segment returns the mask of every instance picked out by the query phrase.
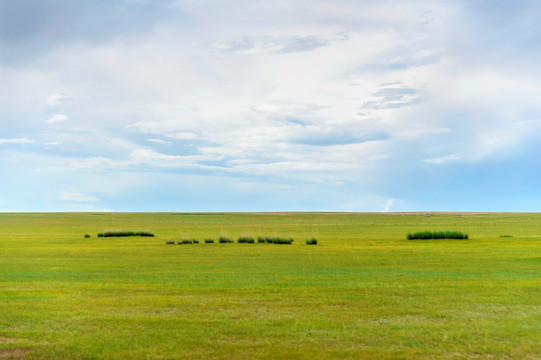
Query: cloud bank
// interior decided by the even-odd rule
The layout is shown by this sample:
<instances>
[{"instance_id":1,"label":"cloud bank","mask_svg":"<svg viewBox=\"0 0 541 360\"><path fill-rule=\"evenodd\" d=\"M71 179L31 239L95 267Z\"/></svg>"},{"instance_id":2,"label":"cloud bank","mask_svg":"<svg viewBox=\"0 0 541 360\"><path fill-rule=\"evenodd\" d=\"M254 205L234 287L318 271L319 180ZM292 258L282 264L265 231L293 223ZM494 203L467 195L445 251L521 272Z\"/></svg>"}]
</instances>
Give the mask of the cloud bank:
<instances>
[{"instance_id":1,"label":"cloud bank","mask_svg":"<svg viewBox=\"0 0 541 360\"><path fill-rule=\"evenodd\" d=\"M283 2L182 0L90 1L25 0L0 3L0 78L0 162L8 175L1 178L0 210L72 210L66 203L97 202L109 209L127 211L357 210L361 211L444 210L538 210L538 146L541 124L538 26L541 4L528 0L499 5L484 1L292 1Z\"/></svg>"}]
</instances>

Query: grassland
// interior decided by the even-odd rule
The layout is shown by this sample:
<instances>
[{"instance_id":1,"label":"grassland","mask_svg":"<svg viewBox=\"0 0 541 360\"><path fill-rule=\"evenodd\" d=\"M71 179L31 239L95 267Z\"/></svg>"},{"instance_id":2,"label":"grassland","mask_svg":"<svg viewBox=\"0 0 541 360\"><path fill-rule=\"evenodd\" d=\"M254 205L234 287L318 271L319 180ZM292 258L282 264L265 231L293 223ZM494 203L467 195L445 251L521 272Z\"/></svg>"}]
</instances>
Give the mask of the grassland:
<instances>
[{"instance_id":1,"label":"grassland","mask_svg":"<svg viewBox=\"0 0 541 360\"><path fill-rule=\"evenodd\" d=\"M156 214L18 214L0 213L0 358L57 359L505 359L541 359L541 214ZM270 236L295 237L293 245L201 243L181 246L164 244L168 240L217 238L221 236ZM408 232L452 230L468 232L470 240L405 240ZM96 238L98 232L134 230L154 232L155 238ZM317 237L318 246L307 246L304 239Z\"/></svg>"}]
</instances>

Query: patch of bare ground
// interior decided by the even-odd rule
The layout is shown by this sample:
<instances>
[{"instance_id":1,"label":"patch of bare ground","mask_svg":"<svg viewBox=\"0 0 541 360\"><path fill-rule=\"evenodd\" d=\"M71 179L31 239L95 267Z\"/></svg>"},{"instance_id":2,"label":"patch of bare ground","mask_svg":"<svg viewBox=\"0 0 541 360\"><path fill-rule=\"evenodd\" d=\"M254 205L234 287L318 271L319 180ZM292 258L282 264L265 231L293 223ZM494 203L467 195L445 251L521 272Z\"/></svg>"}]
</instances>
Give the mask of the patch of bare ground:
<instances>
[{"instance_id":1,"label":"patch of bare ground","mask_svg":"<svg viewBox=\"0 0 541 360\"><path fill-rule=\"evenodd\" d=\"M28 349L18 348L14 349L6 350L0 350L0 359L4 359L17 360L24 359L25 355L30 351Z\"/></svg>"},{"instance_id":2,"label":"patch of bare ground","mask_svg":"<svg viewBox=\"0 0 541 360\"><path fill-rule=\"evenodd\" d=\"M20 348L16 348L14 349L10 349L0 350L0 359L6 359L16 360L23 359L25 356L29 351L28 349ZM0 343L6 344L9 343L13 343L17 341L17 339L5 337L0 336Z\"/></svg>"}]
</instances>

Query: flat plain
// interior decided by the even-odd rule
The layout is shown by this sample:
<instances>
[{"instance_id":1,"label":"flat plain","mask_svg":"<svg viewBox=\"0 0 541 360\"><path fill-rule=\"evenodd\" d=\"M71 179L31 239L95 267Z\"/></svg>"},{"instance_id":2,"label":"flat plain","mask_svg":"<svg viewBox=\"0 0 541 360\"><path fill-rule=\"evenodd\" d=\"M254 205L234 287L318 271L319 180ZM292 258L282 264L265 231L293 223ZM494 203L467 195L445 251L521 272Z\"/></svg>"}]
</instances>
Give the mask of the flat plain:
<instances>
[{"instance_id":1,"label":"flat plain","mask_svg":"<svg viewBox=\"0 0 541 360\"><path fill-rule=\"evenodd\" d=\"M403 213L395 214L323 213L1 213L0 218L0 358L21 359L541 359L541 214L497 213ZM205 244L203 240L223 235L235 239L240 235L294 237L293 245L257 244ZM469 234L469 240L405 240L409 231L461 231ZM105 231L151 231L156 237L97 238L97 233ZM166 245L165 241L189 238L202 240L198 245ZM317 237L318 245L305 245L306 238Z\"/></svg>"}]
</instances>

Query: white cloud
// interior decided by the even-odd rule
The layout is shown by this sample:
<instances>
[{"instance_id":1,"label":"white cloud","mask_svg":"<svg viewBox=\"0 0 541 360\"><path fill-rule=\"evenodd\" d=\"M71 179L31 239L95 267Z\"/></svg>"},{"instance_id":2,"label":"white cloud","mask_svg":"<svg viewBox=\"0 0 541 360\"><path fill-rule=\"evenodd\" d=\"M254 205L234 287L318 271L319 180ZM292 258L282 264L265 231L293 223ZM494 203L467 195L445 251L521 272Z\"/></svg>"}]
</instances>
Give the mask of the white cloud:
<instances>
[{"instance_id":1,"label":"white cloud","mask_svg":"<svg viewBox=\"0 0 541 360\"><path fill-rule=\"evenodd\" d=\"M169 138L180 140L194 140L198 138L196 134L189 132L179 132L177 133L167 134L166 137Z\"/></svg>"},{"instance_id":2,"label":"white cloud","mask_svg":"<svg viewBox=\"0 0 541 360\"><path fill-rule=\"evenodd\" d=\"M388 199L382 211L383 212L390 212L392 207L393 207L395 200L396 199Z\"/></svg>"},{"instance_id":3,"label":"white cloud","mask_svg":"<svg viewBox=\"0 0 541 360\"><path fill-rule=\"evenodd\" d=\"M209 177L216 176L216 168L204 165L213 160L234 180L261 175L262 182L294 179L300 186L314 181L355 184L364 191L378 193L378 187L412 162L443 164L453 162L482 162L487 156L510 155L514 149L533 148L539 133L539 112L540 74L531 52L509 52L515 41L499 48L497 60L474 45L502 43L482 32L474 31L469 5L451 1L305 1L267 2L243 0L175 0L171 1L125 0L123 11L129 21L129 10L144 11L153 21L135 31L111 34L107 41L80 39L78 33L52 40L38 61L15 66L0 61L0 128L4 131L0 144L26 144L32 140L9 138L31 133L49 147L64 144L56 148L42 148L52 159L48 167L67 168L84 175L140 171L147 174L180 174L184 168L206 170ZM181 24L161 15L178 11L169 5L176 1L186 21ZM71 119L86 119L73 126L46 126ZM150 147L168 143L166 154L142 147L141 142ZM372 210L380 210L387 197L372 201ZM51 115L36 124L35 114ZM44 25L44 33L54 33L52 25ZM77 106L69 107L69 99L79 99ZM187 155L183 155L187 143L193 143ZM6 119L22 119L4 126ZM19 161L11 153L5 161ZM399 201L386 205L402 208ZM128 2L152 4L129 6ZM409 166L422 172L426 167ZM87 11L89 18L97 11Z\"/></svg>"},{"instance_id":4,"label":"white cloud","mask_svg":"<svg viewBox=\"0 0 541 360\"><path fill-rule=\"evenodd\" d=\"M215 44L216 48L223 51L244 55L258 55L267 53L272 54L282 54L298 52L305 52L314 50L321 47L329 45L332 41L345 40L344 36L327 37L316 35L310 35L306 36L298 35L282 35L278 36L247 36L237 39L229 41L220 41Z\"/></svg>"},{"instance_id":5,"label":"white cloud","mask_svg":"<svg viewBox=\"0 0 541 360\"><path fill-rule=\"evenodd\" d=\"M27 138L14 138L10 139L0 139L0 145L5 144L25 144L32 143L33 141Z\"/></svg>"},{"instance_id":6,"label":"white cloud","mask_svg":"<svg viewBox=\"0 0 541 360\"><path fill-rule=\"evenodd\" d=\"M166 141L159 139L151 138L146 140L149 142L150 142L162 144L171 144L171 142Z\"/></svg>"},{"instance_id":7,"label":"white cloud","mask_svg":"<svg viewBox=\"0 0 541 360\"><path fill-rule=\"evenodd\" d=\"M451 155L448 155L436 158L432 158L424 159L423 162L434 164L443 164L449 162L460 160L461 158L453 154L449 154Z\"/></svg>"},{"instance_id":8,"label":"white cloud","mask_svg":"<svg viewBox=\"0 0 541 360\"><path fill-rule=\"evenodd\" d=\"M65 191L60 194L60 200L62 201L75 202L96 202L100 201L99 199L93 196L91 196L75 191Z\"/></svg>"},{"instance_id":9,"label":"white cloud","mask_svg":"<svg viewBox=\"0 0 541 360\"><path fill-rule=\"evenodd\" d=\"M222 159L222 156L210 155L173 155L160 153L152 149L144 148L140 148L131 152L129 156L130 162L126 165L147 165L159 167L199 167L204 168L208 166L198 164L199 162L212 161L217 161Z\"/></svg>"},{"instance_id":10,"label":"white cloud","mask_svg":"<svg viewBox=\"0 0 541 360\"><path fill-rule=\"evenodd\" d=\"M531 119L533 120L529 120L519 121L513 122L513 125L520 126L528 125L533 124L538 122L540 120L535 119Z\"/></svg>"},{"instance_id":11,"label":"white cloud","mask_svg":"<svg viewBox=\"0 0 541 360\"><path fill-rule=\"evenodd\" d=\"M50 106L55 106L59 105L65 100L71 99L72 98L68 96L60 93L52 93L47 97L46 104Z\"/></svg>"},{"instance_id":12,"label":"white cloud","mask_svg":"<svg viewBox=\"0 0 541 360\"><path fill-rule=\"evenodd\" d=\"M58 123L56 122L61 122L69 120L69 118L67 115L63 114L53 114L47 121L46 119L46 123L51 124Z\"/></svg>"},{"instance_id":13,"label":"white cloud","mask_svg":"<svg viewBox=\"0 0 541 360\"><path fill-rule=\"evenodd\" d=\"M78 160L70 160L67 165L72 168L85 169L103 169L114 165L114 162L110 159L105 157L101 157L91 157Z\"/></svg>"},{"instance_id":14,"label":"white cloud","mask_svg":"<svg viewBox=\"0 0 541 360\"><path fill-rule=\"evenodd\" d=\"M430 125L426 124L411 124L413 125L408 125L405 129L398 131L396 135L407 138L411 138L413 139L430 135L439 134L444 134L452 131L448 128L444 128Z\"/></svg>"}]
</instances>

